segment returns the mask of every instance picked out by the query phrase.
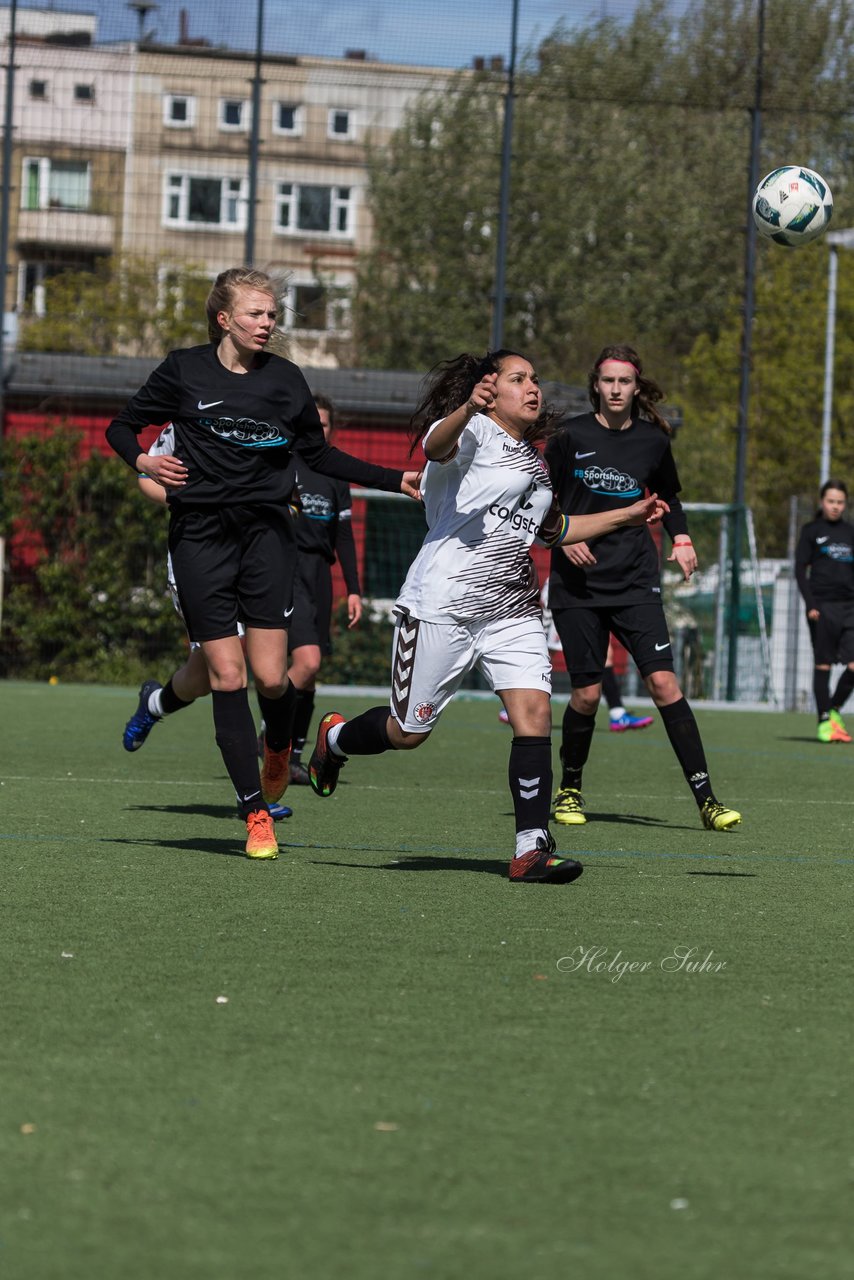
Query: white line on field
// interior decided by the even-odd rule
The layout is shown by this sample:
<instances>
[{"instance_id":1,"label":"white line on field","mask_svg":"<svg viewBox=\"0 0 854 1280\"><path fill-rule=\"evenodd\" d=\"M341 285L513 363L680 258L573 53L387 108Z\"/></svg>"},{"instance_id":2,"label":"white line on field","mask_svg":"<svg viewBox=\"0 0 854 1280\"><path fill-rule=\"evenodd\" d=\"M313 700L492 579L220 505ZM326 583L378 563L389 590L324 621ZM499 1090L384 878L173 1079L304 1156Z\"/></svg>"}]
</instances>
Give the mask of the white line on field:
<instances>
[{"instance_id":1,"label":"white line on field","mask_svg":"<svg viewBox=\"0 0 854 1280\"><path fill-rule=\"evenodd\" d=\"M65 784L107 785L157 787L206 788L229 789L228 779L202 781L198 780L85 777L65 776L52 778L24 775L5 775L0 782L19 782L53 786ZM621 792L602 792L599 801L589 792L585 793L591 806L604 805L614 800L641 800L666 803L690 803L690 795ZM854 799L804 799L799 796L750 797L749 804L750 808L762 803L778 805L786 803L802 805L840 806L847 807L854 806ZM444 794L454 793L468 795L507 796L506 788L488 788L452 787L443 783L432 788L419 785L418 792L424 794L438 791ZM356 789L366 791L396 792L403 794L413 794L413 787L359 783ZM288 793L291 798L300 794L302 788Z\"/></svg>"}]
</instances>

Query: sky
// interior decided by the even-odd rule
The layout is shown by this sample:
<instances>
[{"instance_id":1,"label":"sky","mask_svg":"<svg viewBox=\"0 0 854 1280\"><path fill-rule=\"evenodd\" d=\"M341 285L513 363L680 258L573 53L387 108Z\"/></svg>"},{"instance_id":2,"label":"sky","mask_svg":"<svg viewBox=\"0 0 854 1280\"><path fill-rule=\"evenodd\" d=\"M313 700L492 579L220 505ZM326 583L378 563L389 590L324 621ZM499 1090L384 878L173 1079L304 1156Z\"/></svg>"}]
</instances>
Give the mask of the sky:
<instances>
[{"instance_id":1,"label":"sky","mask_svg":"<svg viewBox=\"0 0 854 1280\"><path fill-rule=\"evenodd\" d=\"M388 0L260 0L264 7L264 45L272 52L341 57L347 49L364 49L370 57L389 62L456 67L470 66L473 56L509 55L513 0ZM163 0L147 17L145 27L161 43L177 42L181 9L187 10L190 36L244 50L255 48L258 0ZM629 15L634 0L518 0L519 48L538 43L562 20L569 25L585 24L606 14L616 17ZM134 40L139 36L139 16L122 0L42 0L41 4L19 0L18 9L41 8L92 13L98 17L98 41Z\"/></svg>"}]
</instances>

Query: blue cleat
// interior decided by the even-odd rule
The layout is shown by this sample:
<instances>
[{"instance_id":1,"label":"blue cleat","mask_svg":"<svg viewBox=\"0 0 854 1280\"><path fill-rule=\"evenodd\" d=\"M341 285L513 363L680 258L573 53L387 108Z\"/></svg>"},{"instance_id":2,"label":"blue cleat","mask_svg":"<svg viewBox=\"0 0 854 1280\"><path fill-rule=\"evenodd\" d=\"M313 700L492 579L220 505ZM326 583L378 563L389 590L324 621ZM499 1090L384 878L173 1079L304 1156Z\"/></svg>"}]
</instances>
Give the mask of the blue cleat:
<instances>
[{"instance_id":1,"label":"blue cleat","mask_svg":"<svg viewBox=\"0 0 854 1280\"><path fill-rule=\"evenodd\" d=\"M131 752L138 750L145 742L151 730L161 717L152 715L148 708L148 701L151 694L162 687L156 680L148 680L143 683L140 689L137 710L125 726L122 742L125 750Z\"/></svg>"},{"instance_id":2,"label":"blue cleat","mask_svg":"<svg viewBox=\"0 0 854 1280\"><path fill-rule=\"evenodd\" d=\"M277 803L271 803L268 807L272 820L277 821L292 817L293 810L288 806Z\"/></svg>"}]
</instances>

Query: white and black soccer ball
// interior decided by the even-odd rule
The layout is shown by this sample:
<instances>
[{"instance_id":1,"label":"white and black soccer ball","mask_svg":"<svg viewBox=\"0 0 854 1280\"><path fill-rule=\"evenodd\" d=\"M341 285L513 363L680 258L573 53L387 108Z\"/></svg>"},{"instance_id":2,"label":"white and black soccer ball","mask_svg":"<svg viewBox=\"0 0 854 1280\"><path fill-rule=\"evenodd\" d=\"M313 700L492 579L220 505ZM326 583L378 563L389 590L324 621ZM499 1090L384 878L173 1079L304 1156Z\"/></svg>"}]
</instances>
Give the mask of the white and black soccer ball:
<instances>
[{"instance_id":1,"label":"white and black soccer ball","mask_svg":"<svg viewBox=\"0 0 854 1280\"><path fill-rule=\"evenodd\" d=\"M826 231L832 215L833 199L828 183L817 173L803 166L784 166L771 171L759 184L754 195L752 206L754 222L762 235L788 247L796 247L806 244Z\"/></svg>"}]
</instances>

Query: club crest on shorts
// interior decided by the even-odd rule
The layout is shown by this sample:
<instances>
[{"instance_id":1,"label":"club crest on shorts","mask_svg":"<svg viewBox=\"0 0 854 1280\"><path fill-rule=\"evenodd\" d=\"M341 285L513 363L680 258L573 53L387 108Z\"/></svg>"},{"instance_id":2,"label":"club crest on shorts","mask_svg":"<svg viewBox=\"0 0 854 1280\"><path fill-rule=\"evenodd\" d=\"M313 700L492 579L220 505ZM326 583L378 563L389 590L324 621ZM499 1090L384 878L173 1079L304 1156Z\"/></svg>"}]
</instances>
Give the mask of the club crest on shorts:
<instances>
[{"instance_id":1,"label":"club crest on shorts","mask_svg":"<svg viewBox=\"0 0 854 1280\"><path fill-rule=\"evenodd\" d=\"M435 716L436 712L436 706L431 702L417 704L414 710L414 718L421 724L425 724Z\"/></svg>"}]
</instances>

